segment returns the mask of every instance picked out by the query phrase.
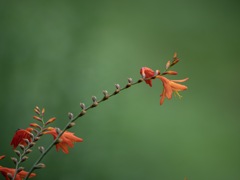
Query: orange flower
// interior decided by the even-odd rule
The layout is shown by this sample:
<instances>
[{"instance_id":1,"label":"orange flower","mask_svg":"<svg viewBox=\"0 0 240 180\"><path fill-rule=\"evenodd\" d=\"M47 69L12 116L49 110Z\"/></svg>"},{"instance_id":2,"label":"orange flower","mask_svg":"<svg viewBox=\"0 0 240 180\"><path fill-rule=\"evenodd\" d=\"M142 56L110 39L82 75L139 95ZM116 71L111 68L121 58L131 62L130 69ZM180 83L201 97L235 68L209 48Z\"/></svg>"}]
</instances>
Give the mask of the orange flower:
<instances>
[{"instance_id":1,"label":"orange flower","mask_svg":"<svg viewBox=\"0 0 240 180\"><path fill-rule=\"evenodd\" d=\"M24 141L24 139L28 139L30 143L32 141L30 132L34 129L30 128L27 128L25 129L21 129L17 130L11 142L11 144L13 147L14 150L19 144L25 145L24 146L28 144Z\"/></svg>"},{"instance_id":2,"label":"orange flower","mask_svg":"<svg viewBox=\"0 0 240 180\"><path fill-rule=\"evenodd\" d=\"M74 146L74 142L82 142L83 140L83 139L78 137L74 135L74 133L67 131L65 131L59 139L59 143L56 144L56 150L59 151L59 149L62 149L63 152L67 154L69 153L68 147L72 147L71 148ZM49 130L43 133L46 134L51 134L55 140L57 138L58 134L56 131L56 128L49 127L48 129Z\"/></svg>"},{"instance_id":3,"label":"orange flower","mask_svg":"<svg viewBox=\"0 0 240 180\"><path fill-rule=\"evenodd\" d=\"M140 70L140 74L141 74L143 79L145 79L153 77L155 74L155 72L150 68L146 67L142 67ZM151 88L152 86L152 80L151 79L149 80L145 80L146 84L148 84Z\"/></svg>"},{"instance_id":4,"label":"orange flower","mask_svg":"<svg viewBox=\"0 0 240 180\"><path fill-rule=\"evenodd\" d=\"M12 168L8 168L0 166L0 171L5 178L6 180L10 180L8 176L8 174L11 174L12 178L14 175L15 171L16 170ZM25 178L27 176L28 172L21 170L23 171L21 171L16 175L15 180L21 180ZM29 178L33 177L37 175L35 173L31 173L29 177L31 177Z\"/></svg>"},{"instance_id":5,"label":"orange flower","mask_svg":"<svg viewBox=\"0 0 240 180\"><path fill-rule=\"evenodd\" d=\"M162 105L164 101L165 97L168 97L166 98L171 99L172 97L172 93L174 92L180 97L181 97L178 92L181 91L186 90L187 88L187 86L180 84L176 83L179 82L184 82L188 80L188 78L187 78L180 80L170 80L165 77L161 76L157 76L157 78L158 78L162 81L164 88L162 94L160 95L161 97L160 101L160 105Z\"/></svg>"},{"instance_id":6,"label":"orange flower","mask_svg":"<svg viewBox=\"0 0 240 180\"><path fill-rule=\"evenodd\" d=\"M12 168L8 168L0 166L0 171L5 178L6 180L10 180L8 176L8 174L11 174L12 178L14 175L15 171L16 170ZM28 172L21 170L23 171L21 171L16 175L15 180L21 180L25 178L27 176ZM31 177L29 178L33 177L37 175L35 173L31 173L29 177ZM4 158L6 156L2 155L4 156L0 156L0 160Z\"/></svg>"}]
</instances>

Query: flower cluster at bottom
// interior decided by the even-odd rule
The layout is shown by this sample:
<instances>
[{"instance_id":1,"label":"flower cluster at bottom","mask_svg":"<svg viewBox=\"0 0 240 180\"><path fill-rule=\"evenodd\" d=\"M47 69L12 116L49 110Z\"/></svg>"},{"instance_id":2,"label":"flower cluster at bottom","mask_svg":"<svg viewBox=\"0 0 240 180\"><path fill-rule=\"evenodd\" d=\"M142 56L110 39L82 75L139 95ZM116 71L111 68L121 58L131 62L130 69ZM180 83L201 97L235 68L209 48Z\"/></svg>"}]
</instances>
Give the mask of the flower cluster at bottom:
<instances>
[{"instance_id":1,"label":"flower cluster at bottom","mask_svg":"<svg viewBox=\"0 0 240 180\"><path fill-rule=\"evenodd\" d=\"M37 175L31 172L36 169L44 168L46 166L42 163L35 164L30 172L24 171L24 167L19 167L20 164L28 159L27 153L28 154L32 152L32 147L36 145L37 141L44 135L49 134L53 136L55 143L52 145L55 145L58 152L60 148L65 154L69 154L69 148L74 147L74 142L83 142L83 139L76 136L72 132L66 131L62 131L58 128L52 127L47 126L52 123L57 119L55 117L51 118L46 122L44 122L43 117L44 117L45 109L40 110L37 106L34 110L37 115L32 118L38 121L42 124L36 123L31 123L29 128L23 129L18 129L15 133L10 144L15 152L18 156L18 159L14 157L10 157L15 164L15 168L11 168L0 166L0 173L4 176L6 180L21 180L27 178L31 178ZM42 155L45 151L45 148L43 146L39 146L38 148ZM5 155L0 156L0 160L4 159ZM21 152L16 148L20 147ZM71 126L69 128L75 124L71 122Z\"/></svg>"}]
</instances>

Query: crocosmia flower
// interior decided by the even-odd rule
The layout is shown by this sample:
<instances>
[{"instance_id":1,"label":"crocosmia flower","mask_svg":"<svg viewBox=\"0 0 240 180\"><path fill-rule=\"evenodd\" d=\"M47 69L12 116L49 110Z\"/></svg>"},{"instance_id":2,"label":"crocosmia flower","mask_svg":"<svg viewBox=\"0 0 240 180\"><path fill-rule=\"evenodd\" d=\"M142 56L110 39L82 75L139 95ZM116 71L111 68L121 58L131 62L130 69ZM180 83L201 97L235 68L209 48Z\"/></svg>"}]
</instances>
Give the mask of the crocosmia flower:
<instances>
[{"instance_id":1,"label":"crocosmia flower","mask_svg":"<svg viewBox=\"0 0 240 180\"><path fill-rule=\"evenodd\" d=\"M56 145L56 150L59 151L59 149L62 149L63 152L67 154L68 153L69 153L68 147L73 147L75 142L82 142L83 140L83 139L78 137L74 135L74 133L67 131L65 131L59 139L59 141ZM55 140L57 138L58 134L56 130L56 128L49 127L48 129L49 130L43 133L46 134L51 134Z\"/></svg>"},{"instance_id":2,"label":"crocosmia flower","mask_svg":"<svg viewBox=\"0 0 240 180\"><path fill-rule=\"evenodd\" d=\"M5 177L6 180L10 180L8 176L9 173L13 178L15 171L15 169L11 168L4 167L0 166L0 170L1 174ZM16 175L15 180L21 180L25 178L27 176L28 172L21 170L23 171L21 171ZM31 177L29 178L33 177L37 175L35 173L31 173L29 177ZM2 155L4 156L0 156L0 160L4 158L6 156Z\"/></svg>"},{"instance_id":3,"label":"crocosmia flower","mask_svg":"<svg viewBox=\"0 0 240 180\"><path fill-rule=\"evenodd\" d=\"M146 67L142 67L140 70L140 73L143 79L147 79L152 77L155 76L155 72L150 68ZM152 81L150 78L149 80L145 80L146 84L148 84L151 88L152 86Z\"/></svg>"},{"instance_id":4,"label":"crocosmia flower","mask_svg":"<svg viewBox=\"0 0 240 180\"><path fill-rule=\"evenodd\" d=\"M177 75L177 72L173 71L167 71L161 75L160 76L160 72L158 69L156 72L150 68L146 67L142 67L140 70L140 75L141 73L142 77L146 83L147 84L151 87L152 87L152 79L148 79L154 76L162 81L163 85L163 91L161 95L160 104L161 106L163 103L166 96L167 99L171 99L172 97L172 93L175 92L180 98L179 91L187 90L187 86L177 83L180 82L184 82L188 80L188 78L186 78L182 80L170 80L163 76L161 76L166 74L173 75ZM167 67L168 68L170 65L167 66Z\"/></svg>"},{"instance_id":5,"label":"crocosmia flower","mask_svg":"<svg viewBox=\"0 0 240 180\"><path fill-rule=\"evenodd\" d=\"M14 176L15 170L16 169L4 167L0 166L0 171L5 178L6 180L10 180L8 176L8 174L11 174L12 178ZM15 180L21 180L25 178L27 176L28 172L27 172L23 170L21 171L16 175ZM35 173L31 173L29 177L31 177L29 178L33 177L37 175Z\"/></svg>"},{"instance_id":6,"label":"crocosmia flower","mask_svg":"<svg viewBox=\"0 0 240 180\"><path fill-rule=\"evenodd\" d=\"M180 98L181 96L179 95L179 91L182 91L187 89L187 86L177 83L178 82L184 82L188 80L188 78L187 78L180 80L170 80L165 77L161 76L157 76L157 78L159 78L162 82L164 87L163 90L162 94L160 95L161 97L160 101L160 105L162 105L164 101L165 97L168 97L166 98L171 99L172 97L172 93L175 92Z\"/></svg>"},{"instance_id":7,"label":"crocosmia flower","mask_svg":"<svg viewBox=\"0 0 240 180\"><path fill-rule=\"evenodd\" d=\"M30 143L32 141L31 134L30 132L34 129L30 128L26 128L28 129L20 129L16 131L13 138L11 142L11 146L12 145L14 149L20 144L24 145L24 146L28 144L24 141L24 139L28 139Z\"/></svg>"}]
</instances>

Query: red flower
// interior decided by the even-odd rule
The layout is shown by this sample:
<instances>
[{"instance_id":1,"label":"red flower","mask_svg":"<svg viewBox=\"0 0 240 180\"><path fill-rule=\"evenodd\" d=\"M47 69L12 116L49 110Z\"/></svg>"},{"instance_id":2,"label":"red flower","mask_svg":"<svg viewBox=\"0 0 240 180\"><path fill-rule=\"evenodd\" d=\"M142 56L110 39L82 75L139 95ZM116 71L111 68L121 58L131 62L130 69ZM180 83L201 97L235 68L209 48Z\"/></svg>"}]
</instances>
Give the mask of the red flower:
<instances>
[{"instance_id":1,"label":"red flower","mask_svg":"<svg viewBox=\"0 0 240 180\"><path fill-rule=\"evenodd\" d=\"M10 180L8 176L8 174L11 174L12 178L14 176L15 170L16 169L4 167L0 166L0 171L5 178L6 180ZM28 172L21 170L23 171L21 171L16 175L15 180L21 180L25 178L27 176ZM31 177L29 178L33 177L37 175L35 173L31 173L29 177ZM2 155L4 156L0 156L0 160L4 158L6 156Z\"/></svg>"},{"instance_id":2,"label":"red flower","mask_svg":"<svg viewBox=\"0 0 240 180\"><path fill-rule=\"evenodd\" d=\"M62 149L63 152L67 154L68 153L69 153L68 147L72 147L71 148L74 146L74 142L82 142L83 140L83 139L78 137L74 135L74 133L67 131L65 131L59 139L60 142L56 144L56 150L59 151L59 149ZM48 131L44 132L44 134L50 134L52 135L54 139L56 139L58 135L58 133L57 133L55 128L50 127L49 126Z\"/></svg>"},{"instance_id":3,"label":"red flower","mask_svg":"<svg viewBox=\"0 0 240 180\"><path fill-rule=\"evenodd\" d=\"M155 72L151 69L147 67L142 67L140 70L140 74L141 74L143 79L147 79L152 77L155 76ZM152 80L151 79L149 80L145 80L146 84L148 84L151 88L152 86Z\"/></svg>"},{"instance_id":4,"label":"red flower","mask_svg":"<svg viewBox=\"0 0 240 180\"><path fill-rule=\"evenodd\" d=\"M30 132L34 129L30 128L27 128L25 131L25 129L21 129L17 130L12 140L10 145L12 145L14 149L20 144L24 145L24 146L28 144L24 141L24 139L28 139L30 143L32 141Z\"/></svg>"},{"instance_id":5,"label":"red flower","mask_svg":"<svg viewBox=\"0 0 240 180\"><path fill-rule=\"evenodd\" d=\"M161 97L160 101L160 105L162 105L164 101L165 97L168 97L166 98L171 99L172 97L172 93L174 92L180 97L181 97L179 93L177 92L182 91L187 89L187 86L180 84L176 83L179 82L184 82L188 80L188 78L187 78L180 80L170 80L165 77L161 76L157 76L157 78L158 78L162 81L164 88L162 94L160 95Z\"/></svg>"},{"instance_id":6,"label":"red flower","mask_svg":"<svg viewBox=\"0 0 240 180\"><path fill-rule=\"evenodd\" d=\"M11 174L13 178L15 171L16 170L12 168L8 168L0 166L0 171L5 178L6 180L10 180L8 176L8 174ZM21 171L16 175L15 180L21 180L25 178L27 176L28 172L21 170L23 171ZM29 177L31 177L29 178L33 177L37 175L35 173L31 173Z\"/></svg>"}]
</instances>

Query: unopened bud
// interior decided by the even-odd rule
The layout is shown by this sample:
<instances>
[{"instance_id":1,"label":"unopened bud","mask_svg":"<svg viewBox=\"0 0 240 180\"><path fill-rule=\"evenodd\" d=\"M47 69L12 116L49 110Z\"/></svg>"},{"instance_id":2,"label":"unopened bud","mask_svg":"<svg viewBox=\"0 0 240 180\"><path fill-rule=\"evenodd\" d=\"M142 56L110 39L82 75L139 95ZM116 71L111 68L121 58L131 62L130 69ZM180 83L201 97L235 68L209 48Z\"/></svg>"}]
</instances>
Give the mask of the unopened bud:
<instances>
[{"instance_id":1,"label":"unopened bud","mask_svg":"<svg viewBox=\"0 0 240 180\"><path fill-rule=\"evenodd\" d=\"M114 93L115 94L119 93L120 91L120 85L119 84L115 84L116 89Z\"/></svg>"},{"instance_id":2,"label":"unopened bud","mask_svg":"<svg viewBox=\"0 0 240 180\"><path fill-rule=\"evenodd\" d=\"M37 123L31 123L30 125L31 127L35 127L41 129L41 125L40 127Z\"/></svg>"},{"instance_id":3,"label":"unopened bud","mask_svg":"<svg viewBox=\"0 0 240 180\"><path fill-rule=\"evenodd\" d=\"M37 116L33 116L33 119L40 121L42 121L42 119L41 118Z\"/></svg>"},{"instance_id":4,"label":"unopened bud","mask_svg":"<svg viewBox=\"0 0 240 180\"><path fill-rule=\"evenodd\" d=\"M160 75L160 71L158 70L155 71L155 76Z\"/></svg>"},{"instance_id":5,"label":"unopened bud","mask_svg":"<svg viewBox=\"0 0 240 180\"><path fill-rule=\"evenodd\" d=\"M28 145L30 143L28 139L23 139L26 144Z\"/></svg>"},{"instance_id":6,"label":"unopened bud","mask_svg":"<svg viewBox=\"0 0 240 180\"><path fill-rule=\"evenodd\" d=\"M70 120L73 119L74 116L73 113L69 112L68 115L68 117Z\"/></svg>"},{"instance_id":7,"label":"unopened bud","mask_svg":"<svg viewBox=\"0 0 240 180\"><path fill-rule=\"evenodd\" d=\"M34 146L36 144L33 142L31 142L29 146L30 148Z\"/></svg>"},{"instance_id":8,"label":"unopened bud","mask_svg":"<svg viewBox=\"0 0 240 180\"><path fill-rule=\"evenodd\" d=\"M56 119L56 117L52 117L54 118L51 118L47 121L45 125L49 124L55 121Z\"/></svg>"},{"instance_id":9,"label":"unopened bud","mask_svg":"<svg viewBox=\"0 0 240 180\"><path fill-rule=\"evenodd\" d=\"M13 151L19 156L21 155L20 151L16 150Z\"/></svg>"},{"instance_id":10,"label":"unopened bud","mask_svg":"<svg viewBox=\"0 0 240 180\"><path fill-rule=\"evenodd\" d=\"M11 157L11 160L15 163L13 164L17 164L18 160L14 157Z\"/></svg>"},{"instance_id":11,"label":"unopened bud","mask_svg":"<svg viewBox=\"0 0 240 180\"><path fill-rule=\"evenodd\" d=\"M28 154L32 152L32 150L31 149L27 149L25 153L26 154Z\"/></svg>"},{"instance_id":12,"label":"unopened bud","mask_svg":"<svg viewBox=\"0 0 240 180\"><path fill-rule=\"evenodd\" d=\"M55 128L57 134L60 134L61 132L62 131L58 128Z\"/></svg>"},{"instance_id":13,"label":"unopened bud","mask_svg":"<svg viewBox=\"0 0 240 180\"><path fill-rule=\"evenodd\" d=\"M166 68L165 66L166 70L170 67L171 64L170 59L166 64Z\"/></svg>"},{"instance_id":14,"label":"unopened bud","mask_svg":"<svg viewBox=\"0 0 240 180\"><path fill-rule=\"evenodd\" d=\"M21 144L19 146L23 151L25 148L25 146Z\"/></svg>"},{"instance_id":15,"label":"unopened bud","mask_svg":"<svg viewBox=\"0 0 240 180\"><path fill-rule=\"evenodd\" d=\"M39 110L35 108L34 111L36 114L40 115L40 111Z\"/></svg>"},{"instance_id":16,"label":"unopened bud","mask_svg":"<svg viewBox=\"0 0 240 180\"><path fill-rule=\"evenodd\" d=\"M126 86L126 88L129 88L132 84L133 81L132 78L128 78L128 82Z\"/></svg>"},{"instance_id":17,"label":"unopened bud","mask_svg":"<svg viewBox=\"0 0 240 180\"><path fill-rule=\"evenodd\" d=\"M35 164L34 169L41 169L46 167L46 165L42 163L40 163L36 165Z\"/></svg>"},{"instance_id":18,"label":"unopened bud","mask_svg":"<svg viewBox=\"0 0 240 180\"><path fill-rule=\"evenodd\" d=\"M24 156L21 161L22 162L26 161L28 158L27 156Z\"/></svg>"},{"instance_id":19,"label":"unopened bud","mask_svg":"<svg viewBox=\"0 0 240 180\"><path fill-rule=\"evenodd\" d=\"M92 100L93 102L92 107L96 107L98 104L96 96L92 96Z\"/></svg>"},{"instance_id":20,"label":"unopened bud","mask_svg":"<svg viewBox=\"0 0 240 180\"><path fill-rule=\"evenodd\" d=\"M45 152L45 148L43 146L39 146L38 149L41 153L44 153Z\"/></svg>"},{"instance_id":21,"label":"unopened bud","mask_svg":"<svg viewBox=\"0 0 240 180\"><path fill-rule=\"evenodd\" d=\"M41 112L42 114L42 116L44 116L45 110L45 108L43 108Z\"/></svg>"},{"instance_id":22,"label":"unopened bud","mask_svg":"<svg viewBox=\"0 0 240 180\"><path fill-rule=\"evenodd\" d=\"M36 137L35 136L34 141L38 141L40 138L41 137Z\"/></svg>"},{"instance_id":23,"label":"unopened bud","mask_svg":"<svg viewBox=\"0 0 240 180\"><path fill-rule=\"evenodd\" d=\"M86 107L84 103L80 103L80 107L84 110L86 109Z\"/></svg>"},{"instance_id":24,"label":"unopened bud","mask_svg":"<svg viewBox=\"0 0 240 180\"><path fill-rule=\"evenodd\" d=\"M107 91L105 89L103 92L104 96L103 100L105 100L109 98L109 95Z\"/></svg>"}]
</instances>

